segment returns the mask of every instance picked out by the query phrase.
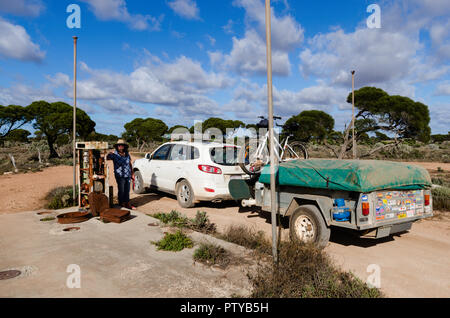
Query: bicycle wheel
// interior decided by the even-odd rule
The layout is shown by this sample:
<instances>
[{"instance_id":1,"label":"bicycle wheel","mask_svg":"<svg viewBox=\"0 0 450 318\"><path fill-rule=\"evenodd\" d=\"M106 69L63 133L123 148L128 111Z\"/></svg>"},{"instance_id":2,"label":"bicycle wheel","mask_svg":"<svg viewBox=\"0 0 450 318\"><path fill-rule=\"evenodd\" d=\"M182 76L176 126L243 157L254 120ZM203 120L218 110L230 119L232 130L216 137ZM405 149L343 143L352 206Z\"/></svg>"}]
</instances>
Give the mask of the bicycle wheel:
<instances>
[{"instance_id":1,"label":"bicycle wheel","mask_svg":"<svg viewBox=\"0 0 450 318\"><path fill-rule=\"evenodd\" d=\"M284 150L284 155L283 153L282 161L286 161L300 159L308 159L309 156L306 147L300 142L293 142L288 144Z\"/></svg>"},{"instance_id":2,"label":"bicycle wheel","mask_svg":"<svg viewBox=\"0 0 450 318\"><path fill-rule=\"evenodd\" d=\"M250 141L246 141L245 145L241 149L239 157L239 165L244 172L249 175L255 175L260 174L263 166L269 163L270 159L268 150L266 145L262 150L260 155L257 154L259 147L256 147L256 144L251 144Z\"/></svg>"}]
</instances>

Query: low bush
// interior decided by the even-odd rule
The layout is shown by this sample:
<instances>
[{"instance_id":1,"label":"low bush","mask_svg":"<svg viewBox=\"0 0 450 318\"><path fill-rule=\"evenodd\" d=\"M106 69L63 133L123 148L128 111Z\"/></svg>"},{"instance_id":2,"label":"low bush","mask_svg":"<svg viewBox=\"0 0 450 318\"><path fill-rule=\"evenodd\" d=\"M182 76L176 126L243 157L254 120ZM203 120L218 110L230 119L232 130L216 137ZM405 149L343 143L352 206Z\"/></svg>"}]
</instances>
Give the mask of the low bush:
<instances>
[{"instance_id":1,"label":"low bush","mask_svg":"<svg viewBox=\"0 0 450 318\"><path fill-rule=\"evenodd\" d=\"M283 243L280 248L279 255L279 261L277 265L271 263L259 264L255 270L248 274L249 279L253 287L252 293L250 297L255 298L377 298L382 296L381 292L375 288L371 288L352 274L336 269L329 258L324 251L310 245L291 243Z\"/></svg>"},{"instance_id":2,"label":"low bush","mask_svg":"<svg viewBox=\"0 0 450 318\"><path fill-rule=\"evenodd\" d=\"M152 244L156 245L158 250L173 251L180 251L184 249L185 248L192 248L194 244L192 240L179 230L174 234L166 233L164 237L164 238L157 242L152 242Z\"/></svg>"},{"instance_id":3,"label":"low bush","mask_svg":"<svg viewBox=\"0 0 450 318\"><path fill-rule=\"evenodd\" d=\"M209 218L206 212L203 212L197 211L195 218L191 219L188 220L188 227L195 231L202 232L202 233L211 234L216 232L216 226L215 224L210 222Z\"/></svg>"},{"instance_id":4,"label":"low bush","mask_svg":"<svg viewBox=\"0 0 450 318\"><path fill-rule=\"evenodd\" d=\"M45 199L48 203L47 202L46 208L55 210L60 209L76 206L78 203L77 199L73 200L73 186L68 186L66 187L58 187L52 190L46 195Z\"/></svg>"},{"instance_id":5,"label":"low bush","mask_svg":"<svg viewBox=\"0 0 450 318\"><path fill-rule=\"evenodd\" d=\"M256 231L245 226L241 225L232 225L226 229L224 233L216 235L221 239L255 250L262 253L271 253L271 244L265 237L264 233L261 231Z\"/></svg>"},{"instance_id":6,"label":"low bush","mask_svg":"<svg viewBox=\"0 0 450 318\"><path fill-rule=\"evenodd\" d=\"M202 243L195 251L193 256L194 260L209 266L217 265L223 268L227 267L230 263L231 259L231 256L229 252L220 246L208 243Z\"/></svg>"},{"instance_id":7,"label":"low bush","mask_svg":"<svg viewBox=\"0 0 450 318\"><path fill-rule=\"evenodd\" d=\"M188 218L184 216L178 212L174 210L173 210L169 213L157 213L151 216L155 218L160 220L163 223L171 226L180 227L184 227L188 222Z\"/></svg>"},{"instance_id":8,"label":"low bush","mask_svg":"<svg viewBox=\"0 0 450 318\"><path fill-rule=\"evenodd\" d=\"M199 232L211 234L216 232L216 225L213 223L211 223L206 212L202 212L198 211L194 219L190 219L178 212L173 210L169 213L158 213L149 216L159 219L163 223L170 226L182 228L182 227L191 229Z\"/></svg>"},{"instance_id":9,"label":"low bush","mask_svg":"<svg viewBox=\"0 0 450 318\"><path fill-rule=\"evenodd\" d=\"M450 211L450 187L441 186L432 189L433 207L434 210Z\"/></svg>"}]
</instances>

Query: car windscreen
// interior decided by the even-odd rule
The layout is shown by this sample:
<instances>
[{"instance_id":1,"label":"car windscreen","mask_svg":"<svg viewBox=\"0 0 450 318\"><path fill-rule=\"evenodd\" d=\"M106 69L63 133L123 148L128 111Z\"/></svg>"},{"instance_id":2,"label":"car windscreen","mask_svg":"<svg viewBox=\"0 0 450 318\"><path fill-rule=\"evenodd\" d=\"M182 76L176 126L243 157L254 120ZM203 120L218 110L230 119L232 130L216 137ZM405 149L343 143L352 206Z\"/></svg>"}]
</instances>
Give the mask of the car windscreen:
<instances>
[{"instance_id":1,"label":"car windscreen","mask_svg":"<svg viewBox=\"0 0 450 318\"><path fill-rule=\"evenodd\" d=\"M227 166L234 166L238 165L238 153L239 149L237 147L229 146L225 146L223 147L215 147L210 149L210 156L212 161L217 164Z\"/></svg>"}]
</instances>

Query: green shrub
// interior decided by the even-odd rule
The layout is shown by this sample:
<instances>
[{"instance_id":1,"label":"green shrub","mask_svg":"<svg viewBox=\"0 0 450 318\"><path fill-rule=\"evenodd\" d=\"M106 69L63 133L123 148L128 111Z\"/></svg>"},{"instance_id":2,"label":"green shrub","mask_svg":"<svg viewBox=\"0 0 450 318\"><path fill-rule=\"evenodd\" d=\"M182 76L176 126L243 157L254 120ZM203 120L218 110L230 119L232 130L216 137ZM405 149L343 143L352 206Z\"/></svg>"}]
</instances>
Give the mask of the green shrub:
<instances>
[{"instance_id":1,"label":"green shrub","mask_svg":"<svg viewBox=\"0 0 450 318\"><path fill-rule=\"evenodd\" d=\"M224 268L230 264L231 257L230 253L220 246L208 243L202 243L199 248L195 250L193 257L194 260L210 266L213 265L218 265Z\"/></svg>"},{"instance_id":2,"label":"green shrub","mask_svg":"<svg viewBox=\"0 0 450 318\"><path fill-rule=\"evenodd\" d=\"M256 231L245 226L241 225L233 225L228 227L223 234L218 235L219 238L257 251L270 254L272 249L271 244L265 237L264 233L261 231L256 232Z\"/></svg>"},{"instance_id":3,"label":"green shrub","mask_svg":"<svg viewBox=\"0 0 450 318\"><path fill-rule=\"evenodd\" d=\"M157 213L151 216L158 219L163 223L171 226L180 227L185 227L188 222L188 218L184 216L178 212L174 210L173 210L169 213Z\"/></svg>"},{"instance_id":4,"label":"green shrub","mask_svg":"<svg viewBox=\"0 0 450 318\"><path fill-rule=\"evenodd\" d=\"M253 287L252 293L250 297L255 298L373 298L382 297L381 292L374 288L370 288L364 283L352 274L336 269L324 251L317 248L312 245L308 245L291 243L283 243L280 248L278 265L271 263L260 263L257 268L248 274L249 279Z\"/></svg>"},{"instance_id":5,"label":"green shrub","mask_svg":"<svg viewBox=\"0 0 450 318\"><path fill-rule=\"evenodd\" d=\"M450 211L450 189L449 187L441 186L442 187L437 187L432 189L433 209L436 210Z\"/></svg>"},{"instance_id":6,"label":"green shrub","mask_svg":"<svg viewBox=\"0 0 450 318\"><path fill-rule=\"evenodd\" d=\"M169 213L158 213L149 216L159 219L163 223L170 226L179 227L183 227L191 229L198 232L207 233L216 233L216 225L210 222L206 212L202 212L198 211L194 219L190 219L178 212L173 210Z\"/></svg>"},{"instance_id":7,"label":"green shrub","mask_svg":"<svg viewBox=\"0 0 450 318\"><path fill-rule=\"evenodd\" d=\"M167 233L164 237L164 238L157 242L151 242L156 245L158 250L173 251L180 251L184 249L185 248L192 248L194 244L193 244L192 240L179 230L174 234L171 234Z\"/></svg>"},{"instance_id":8,"label":"green shrub","mask_svg":"<svg viewBox=\"0 0 450 318\"><path fill-rule=\"evenodd\" d=\"M73 200L73 188L71 185L66 187L59 187L52 190L47 194L45 198L48 202L45 208L56 210L75 206L79 203L77 199Z\"/></svg>"},{"instance_id":9,"label":"green shrub","mask_svg":"<svg viewBox=\"0 0 450 318\"><path fill-rule=\"evenodd\" d=\"M209 218L206 212L203 212L197 211L195 218L189 220L189 222L188 227L192 229L193 230L204 233L215 233L216 231L216 226L215 224L210 222Z\"/></svg>"},{"instance_id":10,"label":"green shrub","mask_svg":"<svg viewBox=\"0 0 450 318\"><path fill-rule=\"evenodd\" d=\"M52 221L56 219L55 217L47 217L39 220L42 222L47 222Z\"/></svg>"}]
</instances>

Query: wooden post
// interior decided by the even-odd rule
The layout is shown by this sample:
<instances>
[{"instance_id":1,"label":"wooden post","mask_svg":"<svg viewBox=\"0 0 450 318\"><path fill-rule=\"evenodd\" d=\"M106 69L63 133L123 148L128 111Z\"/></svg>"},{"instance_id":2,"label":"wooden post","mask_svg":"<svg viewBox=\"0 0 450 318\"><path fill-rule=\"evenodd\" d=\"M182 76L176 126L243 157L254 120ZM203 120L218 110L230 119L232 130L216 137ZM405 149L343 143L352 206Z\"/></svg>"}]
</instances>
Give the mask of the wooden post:
<instances>
[{"instance_id":1,"label":"wooden post","mask_svg":"<svg viewBox=\"0 0 450 318\"><path fill-rule=\"evenodd\" d=\"M78 37L74 36L73 38L74 44L74 79L73 92L74 96L73 115L73 199L75 203L76 195L76 141L76 113L77 101L76 97L77 89L76 91L77 71L77 41Z\"/></svg>"},{"instance_id":2,"label":"wooden post","mask_svg":"<svg viewBox=\"0 0 450 318\"><path fill-rule=\"evenodd\" d=\"M276 264L278 261L277 236L277 213L276 190L276 179L275 181L276 163L275 152L274 133L273 106L272 68L271 36L271 17L270 0L265 0L265 7L266 31L267 70L267 79L268 101L268 110L269 132L270 161L270 169L271 207L272 238L272 248L273 260Z\"/></svg>"}]
</instances>

